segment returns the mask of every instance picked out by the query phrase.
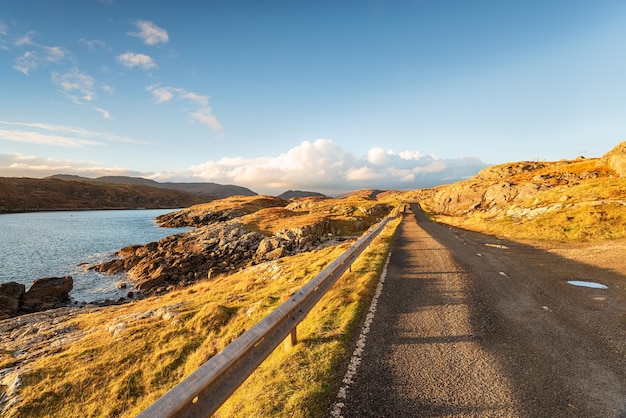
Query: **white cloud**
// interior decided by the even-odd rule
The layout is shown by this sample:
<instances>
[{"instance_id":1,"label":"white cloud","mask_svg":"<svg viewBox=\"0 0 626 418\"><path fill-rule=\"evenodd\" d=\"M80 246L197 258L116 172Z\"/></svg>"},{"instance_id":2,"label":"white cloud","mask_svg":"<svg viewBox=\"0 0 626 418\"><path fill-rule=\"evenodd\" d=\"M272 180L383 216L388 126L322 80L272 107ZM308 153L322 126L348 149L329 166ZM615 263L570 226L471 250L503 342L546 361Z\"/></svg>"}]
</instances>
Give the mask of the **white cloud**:
<instances>
[{"instance_id":1,"label":"white cloud","mask_svg":"<svg viewBox=\"0 0 626 418\"><path fill-rule=\"evenodd\" d=\"M147 55L135 53L128 52L117 56L117 60L123 65L130 68L136 67L140 67L146 70L157 67L157 66L151 57Z\"/></svg>"},{"instance_id":2,"label":"white cloud","mask_svg":"<svg viewBox=\"0 0 626 418\"><path fill-rule=\"evenodd\" d=\"M212 130L218 132L223 130L223 127L217 118L213 114L211 107L208 106L210 98L209 96L187 91L185 89L176 87L166 87L157 85L153 85L146 88L146 91L151 93L154 101L158 104L169 102L173 100L181 100L190 102L202 106L198 109L190 113L189 116L192 120L199 122L207 126Z\"/></svg>"},{"instance_id":3,"label":"white cloud","mask_svg":"<svg viewBox=\"0 0 626 418\"><path fill-rule=\"evenodd\" d=\"M185 92L184 89L171 87L161 87L157 85L146 87L146 91L148 91L152 94L153 98L157 104L165 103L171 100L176 96L180 96Z\"/></svg>"},{"instance_id":4,"label":"white cloud","mask_svg":"<svg viewBox=\"0 0 626 418\"><path fill-rule=\"evenodd\" d=\"M405 190L431 186L470 177L486 166L483 162L476 158L465 158L441 160L431 156L423 156L417 151L405 151L398 153L378 147L372 148L363 158L357 158L329 139L319 139L313 142L306 141L284 153L277 156L266 156L255 158L225 158L215 161L211 160L188 168L192 177L206 181L229 184L238 184L263 193L279 193L288 189L305 189L324 192L331 195L361 188L398 189Z\"/></svg>"},{"instance_id":5,"label":"white cloud","mask_svg":"<svg viewBox=\"0 0 626 418\"><path fill-rule=\"evenodd\" d=\"M387 151L380 147L376 147L369 150L367 155L366 160L372 164L376 165L380 165L384 164L387 160Z\"/></svg>"},{"instance_id":6,"label":"white cloud","mask_svg":"<svg viewBox=\"0 0 626 418\"><path fill-rule=\"evenodd\" d=\"M42 48L46 51L46 55L45 60L49 62L57 63L61 61L66 56L67 52L64 47L51 47L43 46Z\"/></svg>"},{"instance_id":7,"label":"white cloud","mask_svg":"<svg viewBox=\"0 0 626 418\"><path fill-rule=\"evenodd\" d=\"M129 32L128 35L134 36L140 38L147 45L155 45L159 43L166 43L169 41L169 37L167 31L159 27L152 22L148 21L140 21L142 20L134 22L134 24L139 30L139 32Z\"/></svg>"},{"instance_id":8,"label":"white cloud","mask_svg":"<svg viewBox=\"0 0 626 418\"><path fill-rule=\"evenodd\" d=\"M208 106L209 98L209 97L205 95L201 95L193 92L187 92L181 95L181 99L186 99L191 101L199 105L204 106Z\"/></svg>"},{"instance_id":9,"label":"white cloud","mask_svg":"<svg viewBox=\"0 0 626 418\"><path fill-rule=\"evenodd\" d=\"M94 109L100 113L102 114L103 119L112 119L112 118L109 112L106 110L102 108L98 107L94 107Z\"/></svg>"},{"instance_id":10,"label":"white cloud","mask_svg":"<svg viewBox=\"0 0 626 418\"><path fill-rule=\"evenodd\" d=\"M68 55L68 51L64 47L56 46L49 46L37 44L33 40L34 32L31 31L14 42L14 45L19 47L26 46L37 48L37 50L33 49L25 52L15 60L14 69L27 75L33 70L37 68L42 64L45 65L49 63L60 63ZM0 48L2 45L0 42ZM7 49L6 47L1 49Z\"/></svg>"},{"instance_id":11,"label":"white cloud","mask_svg":"<svg viewBox=\"0 0 626 418\"><path fill-rule=\"evenodd\" d=\"M191 119L199 122L207 126L212 130L217 132L222 131L223 128L221 124L217 119L212 113L212 109L209 107L203 107L194 112L190 114Z\"/></svg>"},{"instance_id":12,"label":"white cloud","mask_svg":"<svg viewBox=\"0 0 626 418\"><path fill-rule=\"evenodd\" d=\"M58 86L73 99L73 101L80 104L80 101L70 94L75 91L76 91L82 94L81 99L89 102L96 98L95 87L95 80L88 74L80 71L75 67L67 73L61 74L56 72L52 72L51 77L52 82Z\"/></svg>"},{"instance_id":13,"label":"white cloud","mask_svg":"<svg viewBox=\"0 0 626 418\"><path fill-rule=\"evenodd\" d=\"M193 103L203 106L208 106L210 97L205 95L200 94L193 92L189 92L182 88L174 87L162 87L158 85L153 85L146 88L152 95L156 103L164 103L174 99L181 100L187 100Z\"/></svg>"},{"instance_id":14,"label":"white cloud","mask_svg":"<svg viewBox=\"0 0 626 418\"><path fill-rule=\"evenodd\" d=\"M35 69L38 67L39 59L38 55L37 55L36 51L27 51L21 56L16 59L15 63L13 68L18 71L24 73L22 74L28 75L30 71Z\"/></svg>"}]
</instances>

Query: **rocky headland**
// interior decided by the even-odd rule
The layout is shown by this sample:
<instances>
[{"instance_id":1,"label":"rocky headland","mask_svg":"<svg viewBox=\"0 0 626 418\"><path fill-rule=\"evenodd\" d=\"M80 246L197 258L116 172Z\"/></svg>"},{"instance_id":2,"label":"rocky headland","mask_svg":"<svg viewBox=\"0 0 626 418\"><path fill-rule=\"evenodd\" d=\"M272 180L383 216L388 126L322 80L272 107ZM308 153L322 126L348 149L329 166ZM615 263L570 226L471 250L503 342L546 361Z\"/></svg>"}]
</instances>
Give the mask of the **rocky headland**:
<instances>
[{"instance_id":1,"label":"rocky headland","mask_svg":"<svg viewBox=\"0 0 626 418\"><path fill-rule=\"evenodd\" d=\"M393 208L390 204L364 199L331 200L317 197L291 202L283 199L267 196L257 196L251 197L237 196L197 206L160 216L157 220L162 226L170 227L191 226L195 230L167 237L157 242L126 247L117 252L118 258L92 267L96 271L109 274L125 272L135 284L135 288L144 293L159 293L177 286L183 286L202 279L209 279L260 263L303 252L356 237L387 214Z\"/></svg>"}]
</instances>

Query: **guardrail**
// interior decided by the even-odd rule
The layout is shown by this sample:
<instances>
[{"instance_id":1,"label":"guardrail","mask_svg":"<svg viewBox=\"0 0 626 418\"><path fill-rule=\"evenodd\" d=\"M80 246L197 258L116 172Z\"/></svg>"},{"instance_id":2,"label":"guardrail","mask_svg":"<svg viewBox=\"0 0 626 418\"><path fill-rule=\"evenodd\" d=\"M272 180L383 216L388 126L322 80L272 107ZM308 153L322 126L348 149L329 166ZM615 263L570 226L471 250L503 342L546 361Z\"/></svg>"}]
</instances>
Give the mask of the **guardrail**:
<instances>
[{"instance_id":1,"label":"guardrail","mask_svg":"<svg viewBox=\"0 0 626 418\"><path fill-rule=\"evenodd\" d=\"M193 373L173 388L140 414L139 418L207 417L214 413L279 344L290 334L295 343L295 330L297 326L326 292L351 265L354 261L380 232L391 218L397 216L401 204L392 213L364 235L345 252L273 311L221 351L206 362Z\"/></svg>"}]
</instances>

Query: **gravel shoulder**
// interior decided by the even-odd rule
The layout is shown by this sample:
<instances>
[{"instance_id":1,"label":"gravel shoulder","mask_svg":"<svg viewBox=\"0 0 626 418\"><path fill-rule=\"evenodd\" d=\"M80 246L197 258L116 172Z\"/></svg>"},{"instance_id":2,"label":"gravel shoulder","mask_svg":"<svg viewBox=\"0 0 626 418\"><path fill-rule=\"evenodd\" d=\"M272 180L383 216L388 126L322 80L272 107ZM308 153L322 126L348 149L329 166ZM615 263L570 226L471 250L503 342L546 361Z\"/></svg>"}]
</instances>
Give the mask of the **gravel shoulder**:
<instances>
[{"instance_id":1,"label":"gravel shoulder","mask_svg":"<svg viewBox=\"0 0 626 418\"><path fill-rule=\"evenodd\" d=\"M624 242L606 242L599 244L552 245L514 242L429 222L415 203L408 212L395 237L387 276L358 370L342 411L343 417L442 416L579 417L626 417L626 255ZM609 289L591 289L569 285L568 280L594 281L607 285Z\"/></svg>"}]
</instances>

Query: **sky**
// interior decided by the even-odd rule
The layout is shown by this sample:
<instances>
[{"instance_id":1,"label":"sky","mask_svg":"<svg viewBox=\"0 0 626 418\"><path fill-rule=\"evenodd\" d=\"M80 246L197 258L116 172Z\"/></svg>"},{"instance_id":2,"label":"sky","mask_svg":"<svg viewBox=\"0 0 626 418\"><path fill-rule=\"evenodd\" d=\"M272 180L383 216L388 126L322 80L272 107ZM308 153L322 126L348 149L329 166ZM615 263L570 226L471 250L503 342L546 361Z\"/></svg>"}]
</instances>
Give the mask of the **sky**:
<instances>
[{"instance_id":1,"label":"sky","mask_svg":"<svg viewBox=\"0 0 626 418\"><path fill-rule=\"evenodd\" d=\"M484 166L522 160L553 160L601 156L626 139L626 3L622 0L438 0L290 1L26 0L1 0L0 5L0 176L40 178L59 173L93 177L108 175L140 176L160 181L210 182L245 186L258 193L279 194L288 189L319 191L332 195L365 187L408 190L456 181L474 175Z\"/></svg>"}]
</instances>

